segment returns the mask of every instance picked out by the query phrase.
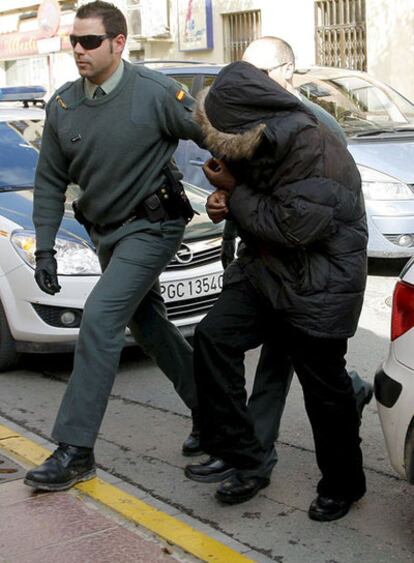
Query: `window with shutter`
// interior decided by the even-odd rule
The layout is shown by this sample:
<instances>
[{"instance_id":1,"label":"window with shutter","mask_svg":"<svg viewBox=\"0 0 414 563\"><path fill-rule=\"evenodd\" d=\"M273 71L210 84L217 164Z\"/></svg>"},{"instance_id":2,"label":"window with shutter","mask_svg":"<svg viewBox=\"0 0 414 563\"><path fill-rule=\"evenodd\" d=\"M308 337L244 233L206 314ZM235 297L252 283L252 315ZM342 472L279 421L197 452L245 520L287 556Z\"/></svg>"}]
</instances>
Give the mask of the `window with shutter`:
<instances>
[{"instance_id":1,"label":"window with shutter","mask_svg":"<svg viewBox=\"0 0 414 563\"><path fill-rule=\"evenodd\" d=\"M231 62L240 60L244 51L251 41L255 40L261 36L261 13L259 9L251 11L223 14L224 40L224 56L225 62Z\"/></svg>"}]
</instances>

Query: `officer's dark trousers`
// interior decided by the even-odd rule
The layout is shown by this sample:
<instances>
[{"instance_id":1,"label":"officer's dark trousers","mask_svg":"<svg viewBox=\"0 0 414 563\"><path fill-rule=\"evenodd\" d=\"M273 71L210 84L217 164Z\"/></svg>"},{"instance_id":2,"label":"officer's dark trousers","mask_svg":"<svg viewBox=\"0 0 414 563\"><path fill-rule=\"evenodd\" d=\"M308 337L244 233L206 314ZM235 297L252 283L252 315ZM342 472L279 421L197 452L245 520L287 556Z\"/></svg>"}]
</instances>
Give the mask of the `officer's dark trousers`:
<instances>
[{"instance_id":1,"label":"officer's dark trousers","mask_svg":"<svg viewBox=\"0 0 414 563\"><path fill-rule=\"evenodd\" d=\"M87 300L84 310L74 361L74 368L58 413L52 435L56 441L84 447L93 447L102 421L118 367L127 325L141 347L152 357L172 382L177 392L190 409L196 407L197 399L193 375L192 350L179 331L167 318L165 306L160 294L158 278L176 252L181 242L185 224L182 219L160 223L151 223L144 218L102 235L92 229L92 237L96 246L103 273Z\"/></svg>"},{"instance_id":2,"label":"officer's dark trousers","mask_svg":"<svg viewBox=\"0 0 414 563\"><path fill-rule=\"evenodd\" d=\"M359 420L351 380L346 371L344 357L348 342L344 339L325 339L312 337L282 321L279 315L273 311L246 279L226 286L217 303L197 328L195 338L195 373L202 421L201 434L201 444L204 450L211 455L221 458L245 475L264 475L264 449L257 437L251 415L247 408L244 372L244 355L246 351L259 345L273 333L275 348L279 348L283 355L289 354L303 389L306 409L311 423L314 437L317 461L322 477L318 485L319 494L335 498L356 500L365 493L365 479L362 467L359 433Z\"/></svg>"}]
</instances>

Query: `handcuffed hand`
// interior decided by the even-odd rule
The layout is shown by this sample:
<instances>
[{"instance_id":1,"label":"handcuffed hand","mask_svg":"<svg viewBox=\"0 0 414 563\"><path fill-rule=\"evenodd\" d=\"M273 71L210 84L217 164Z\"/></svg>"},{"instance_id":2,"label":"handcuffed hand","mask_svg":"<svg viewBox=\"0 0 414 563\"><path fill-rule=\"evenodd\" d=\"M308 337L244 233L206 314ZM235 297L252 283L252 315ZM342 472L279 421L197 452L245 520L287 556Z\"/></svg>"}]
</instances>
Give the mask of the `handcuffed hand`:
<instances>
[{"instance_id":1,"label":"handcuffed hand","mask_svg":"<svg viewBox=\"0 0 414 563\"><path fill-rule=\"evenodd\" d=\"M223 190L217 190L209 195L207 199L206 206L206 210L209 217L213 223L218 223L225 219L229 211L227 207L227 203L228 193Z\"/></svg>"},{"instance_id":2,"label":"handcuffed hand","mask_svg":"<svg viewBox=\"0 0 414 563\"><path fill-rule=\"evenodd\" d=\"M224 161L212 158L205 162L203 166L203 170L209 182L218 189L223 190L230 192L235 188L237 184L236 180L227 167Z\"/></svg>"},{"instance_id":3,"label":"handcuffed hand","mask_svg":"<svg viewBox=\"0 0 414 563\"><path fill-rule=\"evenodd\" d=\"M57 262L54 256L55 250L41 251L40 250L35 252L36 267L35 268L35 279L37 284L42 291L48 294L53 295L59 292L61 288L58 282L57 269Z\"/></svg>"}]
</instances>

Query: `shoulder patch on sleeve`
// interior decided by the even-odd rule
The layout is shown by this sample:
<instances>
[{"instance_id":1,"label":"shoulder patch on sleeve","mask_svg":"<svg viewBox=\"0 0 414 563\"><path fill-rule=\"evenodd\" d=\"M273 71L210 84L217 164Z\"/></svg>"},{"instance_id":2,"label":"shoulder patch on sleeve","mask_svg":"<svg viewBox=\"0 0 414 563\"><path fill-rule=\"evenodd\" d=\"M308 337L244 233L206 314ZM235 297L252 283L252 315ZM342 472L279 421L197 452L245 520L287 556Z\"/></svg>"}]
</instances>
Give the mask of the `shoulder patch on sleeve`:
<instances>
[{"instance_id":1,"label":"shoulder patch on sleeve","mask_svg":"<svg viewBox=\"0 0 414 563\"><path fill-rule=\"evenodd\" d=\"M182 104L185 109L189 111L192 111L194 103L194 99L192 97L181 85L177 84L175 84L175 90L173 91L175 99L181 104Z\"/></svg>"},{"instance_id":2,"label":"shoulder patch on sleeve","mask_svg":"<svg viewBox=\"0 0 414 563\"><path fill-rule=\"evenodd\" d=\"M67 109L67 105L64 101L61 96L61 94L68 90L73 84L73 82L67 82L64 84L56 90L50 99L47 105L51 105L54 101L55 102L63 109Z\"/></svg>"},{"instance_id":3,"label":"shoulder patch on sleeve","mask_svg":"<svg viewBox=\"0 0 414 563\"><path fill-rule=\"evenodd\" d=\"M186 92L185 86L179 83L175 80L167 77L168 83L167 93L168 97L172 97L183 106L186 110L191 111L194 103L194 100L191 95L187 90Z\"/></svg>"},{"instance_id":4,"label":"shoulder patch on sleeve","mask_svg":"<svg viewBox=\"0 0 414 563\"><path fill-rule=\"evenodd\" d=\"M182 103L184 102L186 96L186 92L182 89L181 89L176 92L175 96L178 101Z\"/></svg>"},{"instance_id":5,"label":"shoulder patch on sleeve","mask_svg":"<svg viewBox=\"0 0 414 563\"><path fill-rule=\"evenodd\" d=\"M56 95L55 98L55 100L62 109L68 109L68 107L64 101L61 97L60 95Z\"/></svg>"}]
</instances>

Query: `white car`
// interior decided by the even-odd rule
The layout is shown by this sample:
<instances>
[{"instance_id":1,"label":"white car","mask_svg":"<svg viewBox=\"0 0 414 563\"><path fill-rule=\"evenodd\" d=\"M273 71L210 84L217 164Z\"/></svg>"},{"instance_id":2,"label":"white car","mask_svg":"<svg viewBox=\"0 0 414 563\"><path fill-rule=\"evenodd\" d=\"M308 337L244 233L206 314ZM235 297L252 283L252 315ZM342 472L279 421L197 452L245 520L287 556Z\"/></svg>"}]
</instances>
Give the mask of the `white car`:
<instances>
[{"instance_id":1,"label":"white car","mask_svg":"<svg viewBox=\"0 0 414 563\"><path fill-rule=\"evenodd\" d=\"M15 363L20 352L51 352L70 351L76 342L85 301L100 276L100 268L92 243L83 227L74 219L71 202L79 194L77 186L71 186L67 192L66 211L56 241L59 281L62 288L54 297L40 291L34 279L34 253L36 241L32 220L33 184L44 119L43 106L33 105L44 92L38 90L3 88L0 92L0 371L7 369ZM195 326L203 317L220 294L222 283L222 270L220 255L222 226L212 224L205 212L204 205L208 194L202 189L186 184L186 190L194 208L199 212L187 228L183 244L161 278L161 287L169 317L182 331L186 337L191 336ZM5 100L21 99L28 108Z\"/></svg>"},{"instance_id":2,"label":"white car","mask_svg":"<svg viewBox=\"0 0 414 563\"><path fill-rule=\"evenodd\" d=\"M401 477L414 485L414 334L414 259L411 259L404 268L395 287L393 296L391 330L391 342L388 357L378 370L375 377L375 393L380 419L391 464Z\"/></svg>"}]
</instances>

